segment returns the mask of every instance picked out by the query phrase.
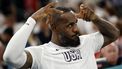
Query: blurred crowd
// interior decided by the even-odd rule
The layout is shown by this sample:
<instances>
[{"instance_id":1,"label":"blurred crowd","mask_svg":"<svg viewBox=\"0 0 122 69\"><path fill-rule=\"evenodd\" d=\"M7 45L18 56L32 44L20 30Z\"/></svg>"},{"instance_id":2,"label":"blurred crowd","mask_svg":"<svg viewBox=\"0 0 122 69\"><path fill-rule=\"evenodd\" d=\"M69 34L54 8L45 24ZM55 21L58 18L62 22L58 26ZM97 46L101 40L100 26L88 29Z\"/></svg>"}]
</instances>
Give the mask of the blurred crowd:
<instances>
[{"instance_id":1,"label":"blurred crowd","mask_svg":"<svg viewBox=\"0 0 122 69\"><path fill-rule=\"evenodd\" d=\"M29 16L40 8L43 7L51 1L47 0L0 0L0 69L14 69L10 66L12 65L8 65L4 62L3 61L2 56L7 45L9 41L13 35L25 22L26 20ZM103 69L109 67L115 66L117 65L121 65L122 63L122 0L80 0L83 1L77 4L84 3L88 6L93 9L93 10L98 16L103 18L109 21L115 25L120 31L120 35L118 39L114 42L98 51L95 55L98 66L99 69ZM38 23L32 33L29 39L27 45L26 43L26 47L31 46L35 46L49 42L51 38L51 32L47 25L46 25L39 23ZM91 22L87 22L82 20L83 21L78 21L78 27L79 29L81 34L87 34L92 33L98 31L97 27ZM54 1L59 1L63 3L66 3L70 1L76 1L74 0L51 0ZM75 10L74 10L75 12L77 11ZM74 5L73 7L75 8Z\"/></svg>"}]
</instances>

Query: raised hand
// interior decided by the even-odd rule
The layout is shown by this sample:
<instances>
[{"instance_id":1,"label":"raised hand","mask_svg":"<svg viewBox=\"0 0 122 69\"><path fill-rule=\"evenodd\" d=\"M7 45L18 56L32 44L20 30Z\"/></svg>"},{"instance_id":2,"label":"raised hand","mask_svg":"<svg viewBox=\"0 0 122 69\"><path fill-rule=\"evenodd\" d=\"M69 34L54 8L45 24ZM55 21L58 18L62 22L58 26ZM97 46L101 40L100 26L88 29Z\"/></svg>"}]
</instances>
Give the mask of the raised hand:
<instances>
[{"instance_id":1,"label":"raised hand","mask_svg":"<svg viewBox=\"0 0 122 69\"><path fill-rule=\"evenodd\" d=\"M82 4L80 6L80 12L76 14L77 17L83 19L87 21L94 21L98 16L92 11L94 10L92 10L88 7Z\"/></svg>"},{"instance_id":2,"label":"raised hand","mask_svg":"<svg viewBox=\"0 0 122 69\"><path fill-rule=\"evenodd\" d=\"M55 7L57 3L53 2L54 3L50 3L44 7L40 9L36 12L34 14L33 13L31 17L33 18L38 22L40 22L43 18L47 17L52 14L59 13L63 13L63 12L58 10L53 7Z\"/></svg>"}]
</instances>

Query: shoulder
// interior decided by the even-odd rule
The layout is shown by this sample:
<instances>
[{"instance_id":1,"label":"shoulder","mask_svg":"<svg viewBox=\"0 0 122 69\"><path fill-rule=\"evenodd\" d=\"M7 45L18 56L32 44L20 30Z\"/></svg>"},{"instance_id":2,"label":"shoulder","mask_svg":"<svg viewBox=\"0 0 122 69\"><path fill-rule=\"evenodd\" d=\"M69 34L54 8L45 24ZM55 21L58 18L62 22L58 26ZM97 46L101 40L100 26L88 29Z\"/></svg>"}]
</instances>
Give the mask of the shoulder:
<instances>
[{"instance_id":1,"label":"shoulder","mask_svg":"<svg viewBox=\"0 0 122 69\"><path fill-rule=\"evenodd\" d=\"M29 51L31 53L39 53L37 52L41 53L41 52L48 44L47 43L42 45L36 46L32 46L25 48L25 51Z\"/></svg>"},{"instance_id":2,"label":"shoulder","mask_svg":"<svg viewBox=\"0 0 122 69\"><path fill-rule=\"evenodd\" d=\"M91 49L93 49L95 51L99 50L103 44L104 43L104 39L101 33L100 32L97 32L93 33L85 35L80 36L80 40L81 44L86 45L84 46L88 45L86 46L91 47Z\"/></svg>"},{"instance_id":3,"label":"shoulder","mask_svg":"<svg viewBox=\"0 0 122 69\"><path fill-rule=\"evenodd\" d=\"M103 37L103 36L100 32L97 32L89 34L78 36L82 39L84 38L88 38L99 37Z\"/></svg>"},{"instance_id":4,"label":"shoulder","mask_svg":"<svg viewBox=\"0 0 122 69\"><path fill-rule=\"evenodd\" d=\"M37 46L31 46L24 49L27 50L35 50L35 51L43 48L41 47L44 45L41 45Z\"/></svg>"}]
</instances>

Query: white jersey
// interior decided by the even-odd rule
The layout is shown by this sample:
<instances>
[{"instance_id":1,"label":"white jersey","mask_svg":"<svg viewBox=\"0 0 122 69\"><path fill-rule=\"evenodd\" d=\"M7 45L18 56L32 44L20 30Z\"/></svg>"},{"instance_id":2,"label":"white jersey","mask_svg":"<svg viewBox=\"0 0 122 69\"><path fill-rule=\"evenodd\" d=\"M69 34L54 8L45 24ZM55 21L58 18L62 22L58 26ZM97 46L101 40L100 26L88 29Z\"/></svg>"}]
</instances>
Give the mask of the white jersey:
<instances>
[{"instance_id":1,"label":"white jersey","mask_svg":"<svg viewBox=\"0 0 122 69\"><path fill-rule=\"evenodd\" d=\"M96 60L94 55L95 51L99 50L102 46L104 41L103 36L98 32L96 33L90 34L88 35L84 35L79 37L80 39L80 44L79 46L74 48L75 47L62 47L55 44L51 42L45 44L40 46L31 47L24 49L27 50L31 53L33 59L32 68L30 69L97 69Z\"/></svg>"}]
</instances>

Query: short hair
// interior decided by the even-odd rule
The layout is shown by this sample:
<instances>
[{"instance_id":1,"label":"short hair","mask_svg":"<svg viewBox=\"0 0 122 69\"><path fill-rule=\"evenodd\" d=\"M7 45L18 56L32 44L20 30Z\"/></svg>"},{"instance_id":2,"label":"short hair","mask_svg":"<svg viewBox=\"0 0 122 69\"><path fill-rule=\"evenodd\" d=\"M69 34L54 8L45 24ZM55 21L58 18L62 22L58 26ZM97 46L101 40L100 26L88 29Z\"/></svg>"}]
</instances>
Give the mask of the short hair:
<instances>
[{"instance_id":1,"label":"short hair","mask_svg":"<svg viewBox=\"0 0 122 69\"><path fill-rule=\"evenodd\" d=\"M57 28L55 27L59 24L57 22L61 19L61 15L63 14L57 13L51 15L52 19L51 23L50 24L52 28L52 29ZM56 7L57 10L63 11L63 13L66 13L71 11L71 9L66 7Z\"/></svg>"},{"instance_id":2,"label":"short hair","mask_svg":"<svg viewBox=\"0 0 122 69\"><path fill-rule=\"evenodd\" d=\"M57 10L60 10L64 12L65 13L66 12L70 12L71 10L71 8L63 7L56 7Z\"/></svg>"}]
</instances>

